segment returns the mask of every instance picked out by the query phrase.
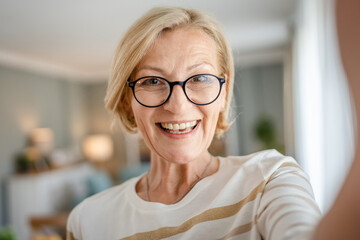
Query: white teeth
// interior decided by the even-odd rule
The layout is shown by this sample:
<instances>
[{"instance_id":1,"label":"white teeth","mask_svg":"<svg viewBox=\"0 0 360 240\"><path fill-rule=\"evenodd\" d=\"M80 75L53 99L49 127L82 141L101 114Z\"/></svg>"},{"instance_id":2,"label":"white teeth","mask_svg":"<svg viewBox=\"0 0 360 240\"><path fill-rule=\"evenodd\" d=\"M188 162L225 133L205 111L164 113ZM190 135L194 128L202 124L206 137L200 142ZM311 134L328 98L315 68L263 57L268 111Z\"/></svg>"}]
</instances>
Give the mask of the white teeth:
<instances>
[{"instance_id":1,"label":"white teeth","mask_svg":"<svg viewBox=\"0 0 360 240\"><path fill-rule=\"evenodd\" d=\"M183 130L187 128L194 127L196 125L197 121L195 119L194 121L183 123L177 124L179 123L161 123L162 128L170 130Z\"/></svg>"},{"instance_id":2,"label":"white teeth","mask_svg":"<svg viewBox=\"0 0 360 240\"><path fill-rule=\"evenodd\" d=\"M170 130L167 132L174 134L179 134L177 135L184 134L185 134L192 131L192 129L188 129L184 131L174 131Z\"/></svg>"}]
</instances>

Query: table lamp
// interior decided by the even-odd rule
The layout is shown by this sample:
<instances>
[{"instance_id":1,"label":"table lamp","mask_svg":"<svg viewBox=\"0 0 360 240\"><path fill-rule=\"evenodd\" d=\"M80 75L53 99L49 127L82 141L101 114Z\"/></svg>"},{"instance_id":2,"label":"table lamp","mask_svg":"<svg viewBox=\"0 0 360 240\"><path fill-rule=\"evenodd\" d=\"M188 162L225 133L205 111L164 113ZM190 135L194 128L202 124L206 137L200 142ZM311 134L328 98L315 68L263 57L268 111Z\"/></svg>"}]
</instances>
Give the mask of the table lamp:
<instances>
[{"instance_id":1,"label":"table lamp","mask_svg":"<svg viewBox=\"0 0 360 240\"><path fill-rule=\"evenodd\" d=\"M83 153L86 158L94 162L103 162L109 160L110 160L113 155L114 149L113 142L110 136L105 134L97 134L95 135L91 135L85 138L83 142Z\"/></svg>"}]
</instances>

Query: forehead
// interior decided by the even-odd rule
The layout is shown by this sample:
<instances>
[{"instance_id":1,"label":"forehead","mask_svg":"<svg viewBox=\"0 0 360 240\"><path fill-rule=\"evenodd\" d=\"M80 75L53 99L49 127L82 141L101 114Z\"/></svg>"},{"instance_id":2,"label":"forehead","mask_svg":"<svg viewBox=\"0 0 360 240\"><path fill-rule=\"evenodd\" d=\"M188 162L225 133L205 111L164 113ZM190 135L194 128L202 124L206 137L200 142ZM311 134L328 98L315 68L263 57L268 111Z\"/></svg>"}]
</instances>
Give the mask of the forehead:
<instances>
[{"instance_id":1,"label":"forehead","mask_svg":"<svg viewBox=\"0 0 360 240\"><path fill-rule=\"evenodd\" d=\"M200 45L209 45L209 47L214 47L215 45L214 41L213 40L205 31L200 28L186 26L184 27L178 27L174 29L168 29L161 32L156 39L152 47L156 47L160 44L165 42L170 43L175 43L179 44L184 43L188 44L190 43L194 44L198 43Z\"/></svg>"},{"instance_id":2,"label":"forehead","mask_svg":"<svg viewBox=\"0 0 360 240\"><path fill-rule=\"evenodd\" d=\"M170 71L180 70L182 68L188 68L194 65L198 65L204 63L212 66L216 72L218 67L216 46L215 41L211 38L203 30L183 27L172 30L167 30L161 33L156 39L153 44L148 50L146 54L139 64L137 70L139 71L150 65L155 68L164 68Z\"/></svg>"}]
</instances>

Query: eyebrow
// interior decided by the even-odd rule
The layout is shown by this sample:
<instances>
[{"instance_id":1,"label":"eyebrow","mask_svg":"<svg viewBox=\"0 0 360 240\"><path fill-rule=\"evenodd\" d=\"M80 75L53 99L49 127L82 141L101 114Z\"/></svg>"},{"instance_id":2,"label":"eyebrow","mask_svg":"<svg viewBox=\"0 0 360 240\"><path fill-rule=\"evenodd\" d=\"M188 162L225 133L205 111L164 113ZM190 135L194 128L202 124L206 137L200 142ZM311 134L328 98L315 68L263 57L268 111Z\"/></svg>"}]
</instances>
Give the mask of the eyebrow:
<instances>
[{"instance_id":1,"label":"eyebrow","mask_svg":"<svg viewBox=\"0 0 360 240\"><path fill-rule=\"evenodd\" d=\"M192 70L202 65L208 65L214 68L215 67L211 64L205 61L202 61L202 62L195 64L187 68L187 72L188 71Z\"/></svg>"},{"instance_id":2,"label":"eyebrow","mask_svg":"<svg viewBox=\"0 0 360 240\"><path fill-rule=\"evenodd\" d=\"M138 70L140 71L145 70L150 70L155 71L159 73L164 74L166 73L166 71L160 68L153 66L149 65L145 65L141 67L142 68ZM187 71L190 71L202 65L208 65L214 68L215 67L211 64L205 61L189 66L187 69Z\"/></svg>"},{"instance_id":3,"label":"eyebrow","mask_svg":"<svg viewBox=\"0 0 360 240\"><path fill-rule=\"evenodd\" d=\"M142 68L137 71L147 70L151 70L164 74L165 72L166 71L160 68L149 65L145 65L141 67Z\"/></svg>"}]
</instances>

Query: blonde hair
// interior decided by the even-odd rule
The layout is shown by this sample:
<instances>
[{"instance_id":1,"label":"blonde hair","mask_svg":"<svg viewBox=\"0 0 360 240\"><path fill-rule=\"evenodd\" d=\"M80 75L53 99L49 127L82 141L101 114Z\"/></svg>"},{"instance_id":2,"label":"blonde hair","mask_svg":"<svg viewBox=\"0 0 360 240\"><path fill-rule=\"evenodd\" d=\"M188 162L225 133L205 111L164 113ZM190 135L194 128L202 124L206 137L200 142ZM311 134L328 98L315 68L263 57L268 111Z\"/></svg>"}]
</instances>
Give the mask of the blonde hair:
<instances>
[{"instance_id":1,"label":"blonde hair","mask_svg":"<svg viewBox=\"0 0 360 240\"><path fill-rule=\"evenodd\" d=\"M219 26L211 17L199 11L186 9L178 7L162 7L152 9L134 23L125 34L117 47L113 60L113 64L109 80L105 101L105 107L113 113L113 124L119 121L126 130L132 133L137 132L137 126L131 108L131 90L127 85L127 81L130 79L139 63L146 54L148 50L159 35L163 32L169 30L173 30L180 27L188 27L200 30L207 34L210 38L214 40L217 50L219 65L222 74L227 76L226 83L226 101L224 111L220 113L216 128L216 135L220 136L222 132L228 129L230 125L228 118L233 87L234 77L234 65L231 50Z\"/></svg>"}]
</instances>

